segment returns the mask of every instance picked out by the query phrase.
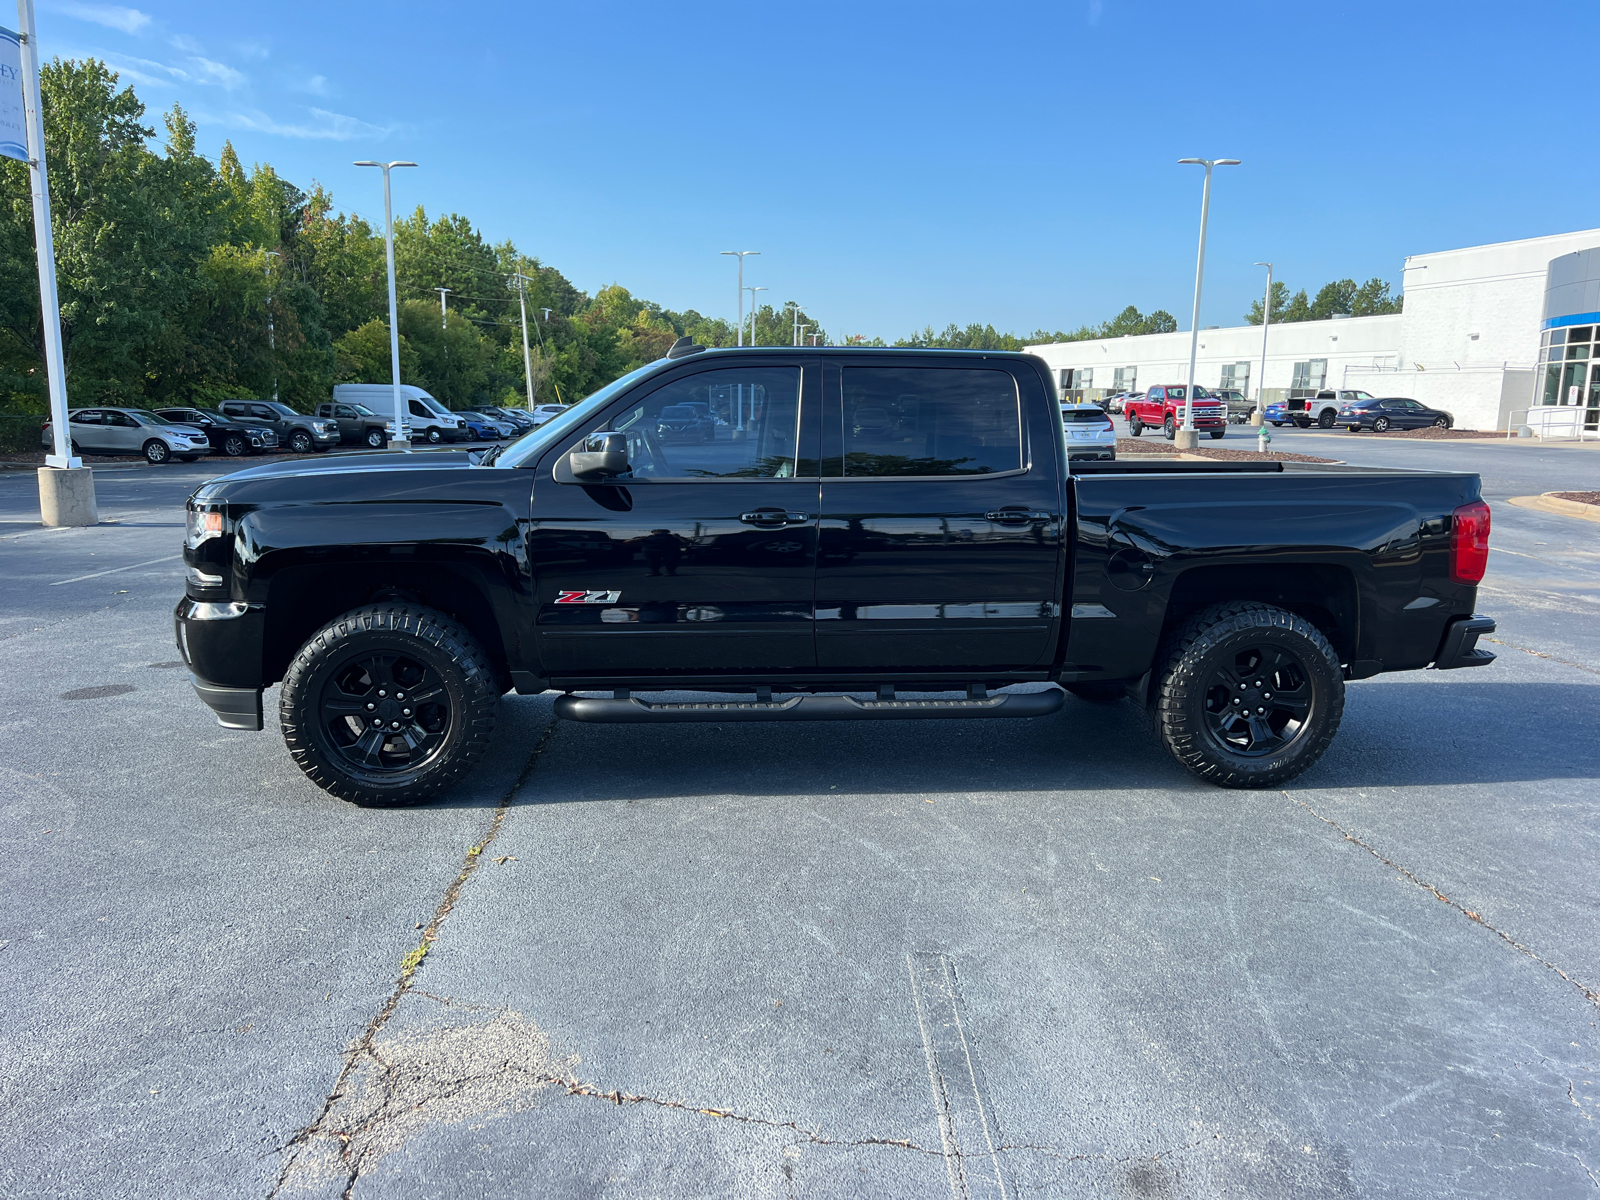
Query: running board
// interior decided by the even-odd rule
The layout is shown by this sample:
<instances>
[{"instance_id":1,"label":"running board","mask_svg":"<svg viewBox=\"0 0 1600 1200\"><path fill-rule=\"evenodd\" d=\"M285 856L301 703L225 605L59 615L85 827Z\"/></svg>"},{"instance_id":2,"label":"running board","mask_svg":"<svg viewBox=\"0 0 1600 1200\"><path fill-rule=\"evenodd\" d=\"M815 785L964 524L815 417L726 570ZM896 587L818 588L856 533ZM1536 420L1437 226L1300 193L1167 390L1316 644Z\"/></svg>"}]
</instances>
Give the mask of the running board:
<instances>
[{"instance_id":1,"label":"running board","mask_svg":"<svg viewBox=\"0 0 1600 1200\"><path fill-rule=\"evenodd\" d=\"M1046 691L995 695L980 699L888 699L860 700L847 696L799 695L776 701L645 702L637 698L588 698L567 694L556 698L554 713L564 719L595 723L665 723L747 721L804 721L955 718L1021 718L1045 716L1061 709L1065 692L1053 687Z\"/></svg>"}]
</instances>

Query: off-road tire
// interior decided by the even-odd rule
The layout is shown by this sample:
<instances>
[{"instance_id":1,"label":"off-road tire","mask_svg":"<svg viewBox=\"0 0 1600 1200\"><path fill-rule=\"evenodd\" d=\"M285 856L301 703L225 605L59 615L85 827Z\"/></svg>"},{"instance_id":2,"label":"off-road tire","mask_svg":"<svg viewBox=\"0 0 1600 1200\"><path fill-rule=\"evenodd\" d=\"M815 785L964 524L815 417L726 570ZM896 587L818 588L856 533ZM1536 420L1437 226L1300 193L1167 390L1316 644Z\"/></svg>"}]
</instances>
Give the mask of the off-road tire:
<instances>
[{"instance_id":1,"label":"off-road tire","mask_svg":"<svg viewBox=\"0 0 1600 1200\"><path fill-rule=\"evenodd\" d=\"M142 446L142 454L151 465L159 465L170 461L172 455L170 447L163 441L156 438L151 438Z\"/></svg>"},{"instance_id":2,"label":"off-road tire","mask_svg":"<svg viewBox=\"0 0 1600 1200\"><path fill-rule=\"evenodd\" d=\"M398 807L425 802L466 778L488 746L497 719L499 691L489 659L471 634L453 619L421 605L391 602L364 606L341 615L316 632L297 652L283 680L279 710L283 737L295 762L313 782L335 797L366 807ZM319 718L322 692L336 671L363 653L391 650L423 663L438 675L450 700L450 726L436 755L413 769L363 773L338 752Z\"/></svg>"},{"instance_id":3,"label":"off-road tire","mask_svg":"<svg viewBox=\"0 0 1600 1200\"><path fill-rule=\"evenodd\" d=\"M1107 682L1080 682L1062 685L1064 690L1078 698L1092 703L1105 704L1113 703L1121 699L1127 694L1125 685L1121 683Z\"/></svg>"},{"instance_id":4,"label":"off-road tire","mask_svg":"<svg viewBox=\"0 0 1600 1200\"><path fill-rule=\"evenodd\" d=\"M1338 656L1319 629L1299 615L1261 602L1243 601L1212 606L1191 617L1168 643L1164 662L1159 671L1154 716L1163 743L1178 762L1197 777L1223 787L1254 788L1278 786L1302 773L1320 759L1338 730L1344 703L1344 684ZM1312 700L1311 712L1300 734L1276 752L1255 758L1232 752L1214 738L1206 722L1205 699L1216 669L1229 655L1252 645L1278 645L1293 655L1305 669Z\"/></svg>"}]
</instances>

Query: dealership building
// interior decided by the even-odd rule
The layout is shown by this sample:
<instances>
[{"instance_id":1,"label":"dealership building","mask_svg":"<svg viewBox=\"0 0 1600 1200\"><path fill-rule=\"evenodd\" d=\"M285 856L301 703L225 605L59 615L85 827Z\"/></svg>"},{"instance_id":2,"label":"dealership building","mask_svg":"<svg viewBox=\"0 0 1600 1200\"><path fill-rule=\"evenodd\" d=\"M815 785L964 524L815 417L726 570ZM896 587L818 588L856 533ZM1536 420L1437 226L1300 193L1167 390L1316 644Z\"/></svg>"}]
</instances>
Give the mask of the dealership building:
<instances>
[{"instance_id":1,"label":"dealership building","mask_svg":"<svg viewBox=\"0 0 1600 1200\"><path fill-rule=\"evenodd\" d=\"M1529 422L1522 410L1565 407L1567 413L1534 413L1533 422L1556 417L1594 429L1600 426L1600 229L1410 256L1403 269L1404 312L1397 314L1274 324L1266 332L1264 372L1261 326L1209 327L1200 330L1196 375L1201 386L1239 389L1255 399L1264 387L1267 400L1311 395L1320 388L1354 388L1382 396L1404 396L1452 413L1460 429L1498 429ZM1180 332L1029 346L1055 369L1063 391L1083 389L1097 395L1187 381L1190 333Z\"/></svg>"}]
</instances>

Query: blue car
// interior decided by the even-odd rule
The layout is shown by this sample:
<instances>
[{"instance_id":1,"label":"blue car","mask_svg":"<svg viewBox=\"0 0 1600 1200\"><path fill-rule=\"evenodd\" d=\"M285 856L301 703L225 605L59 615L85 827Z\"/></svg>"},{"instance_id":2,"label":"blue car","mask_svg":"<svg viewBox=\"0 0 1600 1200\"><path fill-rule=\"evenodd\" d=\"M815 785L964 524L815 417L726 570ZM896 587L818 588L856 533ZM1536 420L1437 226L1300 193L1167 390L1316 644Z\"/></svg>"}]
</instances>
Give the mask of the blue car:
<instances>
[{"instance_id":1,"label":"blue car","mask_svg":"<svg viewBox=\"0 0 1600 1200\"><path fill-rule=\"evenodd\" d=\"M499 440L503 435L501 425L477 414L460 412L456 414L463 422L468 431L470 440L493 441Z\"/></svg>"},{"instance_id":2,"label":"blue car","mask_svg":"<svg viewBox=\"0 0 1600 1200\"><path fill-rule=\"evenodd\" d=\"M1280 428L1292 419L1288 415L1288 406L1286 401L1280 400L1267 405L1262 412L1262 420Z\"/></svg>"}]
</instances>

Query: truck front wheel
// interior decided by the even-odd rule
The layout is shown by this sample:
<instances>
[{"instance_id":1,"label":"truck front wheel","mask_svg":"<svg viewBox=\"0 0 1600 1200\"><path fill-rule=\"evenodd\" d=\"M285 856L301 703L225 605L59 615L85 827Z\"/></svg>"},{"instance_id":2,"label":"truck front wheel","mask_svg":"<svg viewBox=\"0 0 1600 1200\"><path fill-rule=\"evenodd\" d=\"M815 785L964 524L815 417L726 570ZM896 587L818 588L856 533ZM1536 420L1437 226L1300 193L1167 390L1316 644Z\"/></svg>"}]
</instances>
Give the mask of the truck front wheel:
<instances>
[{"instance_id":1,"label":"truck front wheel","mask_svg":"<svg viewBox=\"0 0 1600 1200\"><path fill-rule=\"evenodd\" d=\"M1163 430L1165 438L1170 441L1175 439L1175 429L1176 431L1175 419L1169 414L1164 421Z\"/></svg>"},{"instance_id":2,"label":"truck front wheel","mask_svg":"<svg viewBox=\"0 0 1600 1200\"><path fill-rule=\"evenodd\" d=\"M488 657L464 627L439 612L415 604L385 603L361 607L336 618L313 635L297 653L281 686L280 723L291 755L310 779L334 796L366 807L393 807L424 802L464 779L484 752L494 728L499 693Z\"/></svg>"},{"instance_id":3,"label":"truck front wheel","mask_svg":"<svg viewBox=\"0 0 1600 1200\"><path fill-rule=\"evenodd\" d=\"M1129 419L1129 428L1131 436L1138 437L1142 434L1144 428L1143 424L1136 414Z\"/></svg>"},{"instance_id":4,"label":"truck front wheel","mask_svg":"<svg viewBox=\"0 0 1600 1200\"><path fill-rule=\"evenodd\" d=\"M1189 620L1175 638L1161 674L1155 712L1162 740L1181 765L1200 778L1225 787L1270 787L1294 778L1318 760L1331 742L1342 717L1344 690L1338 656L1318 628L1294 613L1259 602L1235 602L1210 607Z\"/></svg>"},{"instance_id":5,"label":"truck front wheel","mask_svg":"<svg viewBox=\"0 0 1600 1200\"><path fill-rule=\"evenodd\" d=\"M382 449L386 443L385 431L377 426L367 429L365 436L365 442L368 447L374 449Z\"/></svg>"}]
</instances>

